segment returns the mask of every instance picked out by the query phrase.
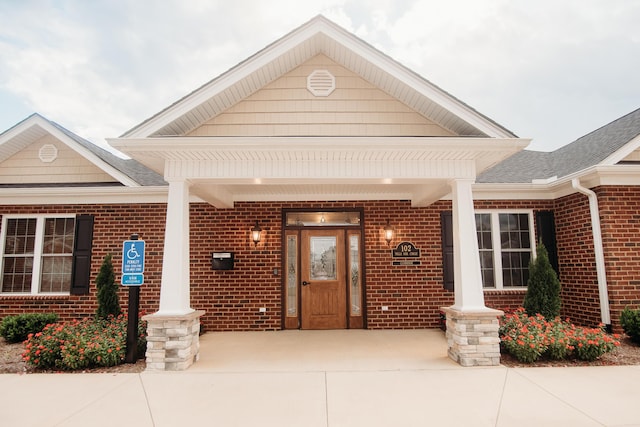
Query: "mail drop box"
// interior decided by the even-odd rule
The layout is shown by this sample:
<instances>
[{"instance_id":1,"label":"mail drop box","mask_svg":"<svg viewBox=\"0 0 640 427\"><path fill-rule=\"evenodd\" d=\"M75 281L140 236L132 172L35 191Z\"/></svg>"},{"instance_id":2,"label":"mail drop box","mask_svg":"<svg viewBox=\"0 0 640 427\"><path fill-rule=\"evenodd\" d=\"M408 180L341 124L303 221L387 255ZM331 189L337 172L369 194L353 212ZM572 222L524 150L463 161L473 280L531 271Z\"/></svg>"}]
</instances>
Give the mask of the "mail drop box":
<instances>
[{"instance_id":1,"label":"mail drop box","mask_svg":"<svg viewBox=\"0 0 640 427\"><path fill-rule=\"evenodd\" d=\"M212 270L232 270L234 267L234 252L212 252Z\"/></svg>"}]
</instances>

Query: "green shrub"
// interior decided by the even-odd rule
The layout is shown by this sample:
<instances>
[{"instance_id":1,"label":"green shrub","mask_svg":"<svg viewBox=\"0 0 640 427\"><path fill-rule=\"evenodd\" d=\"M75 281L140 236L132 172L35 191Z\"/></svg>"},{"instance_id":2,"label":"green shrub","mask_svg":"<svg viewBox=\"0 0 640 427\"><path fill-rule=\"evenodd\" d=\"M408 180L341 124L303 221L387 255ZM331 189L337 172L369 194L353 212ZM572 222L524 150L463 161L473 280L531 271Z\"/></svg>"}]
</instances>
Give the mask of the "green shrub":
<instances>
[{"instance_id":1,"label":"green shrub","mask_svg":"<svg viewBox=\"0 0 640 427\"><path fill-rule=\"evenodd\" d=\"M624 331L634 343L640 344L640 310L633 310L626 307L622 312L620 316L620 322L622 327Z\"/></svg>"},{"instance_id":2,"label":"green shrub","mask_svg":"<svg viewBox=\"0 0 640 427\"><path fill-rule=\"evenodd\" d=\"M560 293L561 288L559 280L549 261L547 251L543 244L539 242L536 252L536 259L531 261L529 265L529 278L527 284L527 290L524 301L524 307L527 313L531 316L538 314L542 314L546 319L552 319L559 315L561 306Z\"/></svg>"},{"instance_id":3,"label":"green shrub","mask_svg":"<svg viewBox=\"0 0 640 427\"><path fill-rule=\"evenodd\" d=\"M41 331L47 324L58 322L58 315L54 313L29 313L25 314L4 317L0 325L0 334L7 342L14 343L25 341L29 334L34 334Z\"/></svg>"},{"instance_id":4,"label":"green shrub","mask_svg":"<svg viewBox=\"0 0 640 427\"><path fill-rule=\"evenodd\" d=\"M118 296L118 286L115 282L115 275L112 262L112 255L110 254L105 256L98 275L96 279L98 307L96 315L104 320L110 316L119 316L121 313Z\"/></svg>"},{"instance_id":5,"label":"green shrub","mask_svg":"<svg viewBox=\"0 0 640 427\"><path fill-rule=\"evenodd\" d=\"M75 370L96 367L114 366L123 363L126 350L126 333L128 320L124 314L116 317L88 319L66 323L48 324L42 331L29 336L23 358L26 362L35 367L43 369ZM138 331L144 331L143 321L138 326ZM139 342L144 341L144 337L139 337Z\"/></svg>"}]
</instances>

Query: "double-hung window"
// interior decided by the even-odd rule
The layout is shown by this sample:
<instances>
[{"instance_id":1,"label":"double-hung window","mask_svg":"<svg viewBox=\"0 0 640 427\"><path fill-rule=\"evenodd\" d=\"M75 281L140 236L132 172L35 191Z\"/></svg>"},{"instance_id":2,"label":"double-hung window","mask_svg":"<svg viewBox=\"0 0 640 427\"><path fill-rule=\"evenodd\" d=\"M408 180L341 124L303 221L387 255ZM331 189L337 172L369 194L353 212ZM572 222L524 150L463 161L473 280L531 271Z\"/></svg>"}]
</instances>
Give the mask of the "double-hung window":
<instances>
[{"instance_id":1,"label":"double-hung window","mask_svg":"<svg viewBox=\"0 0 640 427\"><path fill-rule=\"evenodd\" d=\"M532 212L528 211L476 211L476 227L483 285L487 289L522 288L527 286L529 274L529 263L534 255L533 238L534 234Z\"/></svg>"},{"instance_id":2,"label":"double-hung window","mask_svg":"<svg viewBox=\"0 0 640 427\"><path fill-rule=\"evenodd\" d=\"M71 287L74 249L75 215L39 215L37 216L3 216L1 239L2 257L2 275L1 292L5 294L69 294Z\"/></svg>"}]
</instances>

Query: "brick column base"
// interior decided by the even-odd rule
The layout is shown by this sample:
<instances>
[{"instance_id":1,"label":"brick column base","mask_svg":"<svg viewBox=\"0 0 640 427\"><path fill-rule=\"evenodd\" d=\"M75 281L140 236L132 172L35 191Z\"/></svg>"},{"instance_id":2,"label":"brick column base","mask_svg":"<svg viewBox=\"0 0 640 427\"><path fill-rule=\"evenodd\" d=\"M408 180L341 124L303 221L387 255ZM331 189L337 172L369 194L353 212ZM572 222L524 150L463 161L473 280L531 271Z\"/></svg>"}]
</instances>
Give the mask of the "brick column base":
<instances>
[{"instance_id":1,"label":"brick column base","mask_svg":"<svg viewBox=\"0 0 640 427\"><path fill-rule=\"evenodd\" d=\"M501 310L488 309L475 311L461 311L446 307L441 309L446 313L446 335L448 343L448 354L450 358L465 367L474 366L496 366L500 364L500 351L499 322L498 318L504 314Z\"/></svg>"},{"instance_id":2,"label":"brick column base","mask_svg":"<svg viewBox=\"0 0 640 427\"><path fill-rule=\"evenodd\" d=\"M199 359L199 347L200 317L206 313L200 309L193 312L183 315L165 315L151 314L143 317L147 322L147 336L146 371L178 371L185 370Z\"/></svg>"}]
</instances>

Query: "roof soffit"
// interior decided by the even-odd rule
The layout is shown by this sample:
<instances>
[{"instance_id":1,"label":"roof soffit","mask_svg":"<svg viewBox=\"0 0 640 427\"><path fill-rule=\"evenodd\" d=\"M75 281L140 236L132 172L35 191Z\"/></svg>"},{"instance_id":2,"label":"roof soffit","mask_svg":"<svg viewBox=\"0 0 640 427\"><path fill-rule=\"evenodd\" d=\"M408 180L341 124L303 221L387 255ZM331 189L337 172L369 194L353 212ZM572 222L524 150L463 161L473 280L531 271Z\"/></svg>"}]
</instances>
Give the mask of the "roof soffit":
<instances>
[{"instance_id":1,"label":"roof soffit","mask_svg":"<svg viewBox=\"0 0 640 427\"><path fill-rule=\"evenodd\" d=\"M209 119L234 105L281 76L318 54L323 54L351 71L441 126L461 136L484 136L502 138L513 138L514 134L492 121L368 44L322 16L318 16L280 39L134 128L125 133L122 137L180 136L187 133Z\"/></svg>"}]
</instances>

